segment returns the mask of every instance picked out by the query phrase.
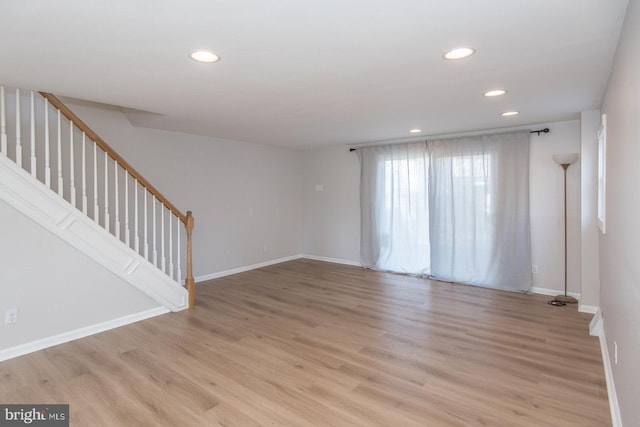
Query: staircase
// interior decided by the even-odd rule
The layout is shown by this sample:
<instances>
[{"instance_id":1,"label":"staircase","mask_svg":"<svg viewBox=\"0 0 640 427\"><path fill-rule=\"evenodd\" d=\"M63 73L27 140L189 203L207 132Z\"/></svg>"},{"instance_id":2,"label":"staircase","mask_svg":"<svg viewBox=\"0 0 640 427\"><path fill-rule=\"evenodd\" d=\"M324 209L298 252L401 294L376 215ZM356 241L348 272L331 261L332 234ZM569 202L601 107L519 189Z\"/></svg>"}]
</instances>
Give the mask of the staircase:
<instances>
[{"instance_id":1,"label":"staircase","mask_svg":"<svg viewBox=\"0 0 640 427\"><path fill-rule=\"evenodd\" d=\"M194 222L191 212L184 214L179 210L57 98L53 95L0 86L0 199L74 247L125 281L170 310L175 311L194 306L194 281L192 271L191 238Z\"/></svg>"}]
</instances>

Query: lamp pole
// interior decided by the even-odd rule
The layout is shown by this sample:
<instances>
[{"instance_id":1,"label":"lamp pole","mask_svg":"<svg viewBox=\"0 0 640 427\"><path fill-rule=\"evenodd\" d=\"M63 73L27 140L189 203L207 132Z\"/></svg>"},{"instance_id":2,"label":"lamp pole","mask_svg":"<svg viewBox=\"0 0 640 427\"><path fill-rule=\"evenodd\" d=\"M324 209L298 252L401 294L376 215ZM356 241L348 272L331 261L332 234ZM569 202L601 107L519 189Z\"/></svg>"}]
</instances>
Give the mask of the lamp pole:
<instances>
[{"instance_id":1,"label":"lamp pole","mask_svg":"<svg viewBox=\"0 0 640 427\"><path fill-rule=\"evenodd\" d=\"M578 159L578 153L571 153L573 154L555 155L553 157L554 161L560 165L563 169L564 187L563 185L564 201L564 295L558 295L548 304L559 306L563 306L567 304L573 304L579 301L575 298L568 295L568 284L567 277L568 279L567 262L567 215L567 168Z\"/></svg>"},{"instance_id":2,"label":"lamp pole","mask_svg":"<svg viewBox=\"0 0 640 427\"><path fill-rule=\"evenodd\" d=\"M564 295L559 295L554 298L557 300L563 302L566 304L568 303L573 304L578 302L577 299L571 296L568 296L567 275L568 275L567 268L567 170L571 163L565 163L560 165L563 169L564 181Z\"/></svg>"}]
</instances>

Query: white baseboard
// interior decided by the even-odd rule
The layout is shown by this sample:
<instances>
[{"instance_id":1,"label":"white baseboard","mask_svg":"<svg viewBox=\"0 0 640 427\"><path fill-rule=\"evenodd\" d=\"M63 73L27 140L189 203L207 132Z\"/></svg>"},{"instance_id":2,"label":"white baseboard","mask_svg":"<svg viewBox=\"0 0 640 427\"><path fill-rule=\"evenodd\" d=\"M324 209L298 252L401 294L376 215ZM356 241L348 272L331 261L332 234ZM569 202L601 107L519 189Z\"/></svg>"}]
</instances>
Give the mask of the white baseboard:
<instances>
[{"instance_id":1,"label":"white baseboard","mask_svg":"<svg viewBox=\"0 0 640 427\"><path fill-rule=\"evenodd\" d=\"M611 414L612 427L622 427L622 421L614 381L610 357L609 356L608 349L604 329L602 326L603 320L601 320L601 328L599 338L603 362L605 374L609 402Z\"/></svg>"},{"instance_id":2,"label":"white baseboard","mask_svg":"<svg viewBox=\"0 0 640 427\"><path fill-rule=\"evenodd\" d=\"M595 336L600 337L602 333L603 330L602 325L603 320L602 315L600 310L598 309L591 321L589 327L589 332L591 336Z\"/></svg>"},{"instance_id":3,"label":"white baseboard","mask_svg":"<svg viewBox=\"0 0 640 427\"><path fill-rule=\"evenodd\" d=\"M218 272L202 275L195 277L195 281L198 282L215 279L252 270L289 261L303 258L327 262L361 267L360 263L355 261L304 254L298 254L291 256L272 260L256 264Z\"/></svg>"},{"instance_id":4,"label":"white baseboard","mask_svg":"<svg viewBox=\"0 0 640 427\"><path fill-rule=\"evenodd\" d=\"M584 313L595 314L598 312L599 308L600 307L595 306L591 306L587 305L579 304L578 309L579 312Z\"/></svg>"},{"instance_id":5,"label":"white baseboard","mask_svg":"<svg viewBox=\"0 0 640 427\"><path fill-rule=\"evenodd\" d=\"M301 258L303 256L299 255L300 254L291 256L268 261L251 265L228 270L198 276L194 278L196 282L200 282L210 280L244 272L268 266Z\"/></svg>"},{"instance_id":6,"label":"white baseboard","mask_svg":"<svg viewBox=\"0 0 640 427\"><path fill-rule=\"evenodd\" d=\"M532 287L531 290L532 293L551 296L556 296L564 293L559 290L544 288L536 287ZM583 313L596 314L600 307L580 304L578 306L578 311ZM568 295L580 300L581 295L580 293L568 292Z\"/></svg>"},{"instance_id":7,"label":"white baseboard","mask_svg":"<svg viewBox=\"0 0 640 427\"><path fill-rule=\"evenodd\" d=\"M160 306L156 308L128 315L115 319L88 326L71 331L48 337L28 343L22 344L6 349L0 351L0 362L40 350L71 341L123 326L157 316L171 312L168 308Z\"/></svg>"},{"instance_id":8,"label":"white baseboard","mask_svg":"<svg viewBox=\"0 0 640 427\"><path fill-rule=\"evenodd\" d=\"M556 289L552 289L537 287L532 287L530 291L536 294L554 296L562 294L564 292ZM581 295L580 293L568 292L567 295L571 296L579 300Z\"/></svg>"},{"instance_id":9,"label":"white baseboard","mask_svg":"<svg viewBox=\"0 0 640 427\"><path fill-rule=\"evenodd\" d=\"M340 264L354 266L361 267L360 263L355 261L342 259L333 258L318 256L311 255L305 254L303 254L299 257L303 258L320 261Z\"/></svg>"}]
</instances>

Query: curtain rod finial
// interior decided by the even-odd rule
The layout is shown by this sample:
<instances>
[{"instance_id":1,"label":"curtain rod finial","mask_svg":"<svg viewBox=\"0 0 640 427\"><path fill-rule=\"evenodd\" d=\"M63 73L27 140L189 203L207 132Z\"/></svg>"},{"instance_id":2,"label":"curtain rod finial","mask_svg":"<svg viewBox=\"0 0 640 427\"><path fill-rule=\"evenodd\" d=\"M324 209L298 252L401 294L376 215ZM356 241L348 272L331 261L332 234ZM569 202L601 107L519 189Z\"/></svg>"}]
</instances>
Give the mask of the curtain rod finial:
<instances>
[{"instance_id":1,"label":"curtain rod finial","mask_svg":"<svg viewBox=\"0 0 640 427\"><path fill-rule=\"evenodd\" d=\"M550 131L550 129L548 128L543 128L545 129L535 130L534 130L529 133L537 133L538 137L541 133L549 133Z\"/></svg>"}]
</instances>

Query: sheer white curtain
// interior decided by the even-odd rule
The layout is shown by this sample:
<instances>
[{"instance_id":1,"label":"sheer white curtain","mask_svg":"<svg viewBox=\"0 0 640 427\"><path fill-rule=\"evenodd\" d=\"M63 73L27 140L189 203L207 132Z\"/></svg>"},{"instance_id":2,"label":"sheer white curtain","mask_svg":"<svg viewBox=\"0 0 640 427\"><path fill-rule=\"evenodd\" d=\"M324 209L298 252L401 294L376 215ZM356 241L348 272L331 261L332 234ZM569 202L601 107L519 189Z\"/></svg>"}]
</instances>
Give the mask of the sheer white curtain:
<instances>
[{"instance_id":1,"label":"sheer white curtain","mask_svg":"<svg viewBox=\"0 0 640 427\"><path fill-rule=\"evenodd\" d=\"M532 286L529 223L529 132L511 133L479 136L415 143L361 148L357 151L361 162L361 263L368 268L428 276L443 280L517 291L527 290Z\"/></svg>"},{"instance_id":2,"label":"sheer white curtain","mask_svg":"<svg viewBox=\"0 0 640 427\"><path fill-rule=\"evenodd\" d=\"M361 262L363 266L373 269L405 273L415 275L428 275L430 270L428 174L428 157L425 142L417 143L369 147L358 149L361 167Z\"/></svg>"},{"instance_id":3,"label":"sheer white curtain","mask_svg":"<svg viewBox=\"0 0 640 427\"><path fill-rule=\"evenodd\" d=\"M529 131L429 141L430 185L429 197L432 208L430 214L431 258L431 276L438 279L508 290L527 290L532 286L529 211Z\"/></svg>"}]
</instances>

